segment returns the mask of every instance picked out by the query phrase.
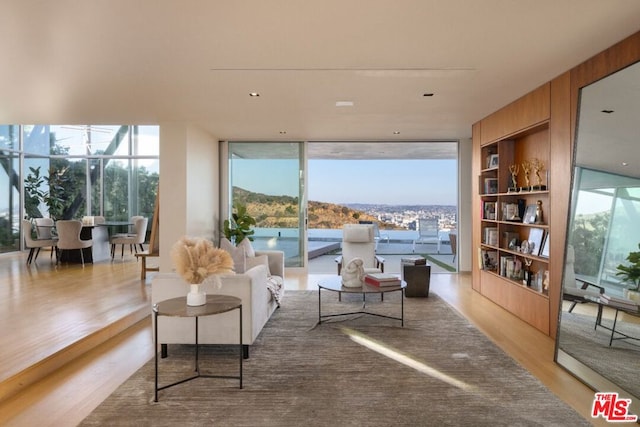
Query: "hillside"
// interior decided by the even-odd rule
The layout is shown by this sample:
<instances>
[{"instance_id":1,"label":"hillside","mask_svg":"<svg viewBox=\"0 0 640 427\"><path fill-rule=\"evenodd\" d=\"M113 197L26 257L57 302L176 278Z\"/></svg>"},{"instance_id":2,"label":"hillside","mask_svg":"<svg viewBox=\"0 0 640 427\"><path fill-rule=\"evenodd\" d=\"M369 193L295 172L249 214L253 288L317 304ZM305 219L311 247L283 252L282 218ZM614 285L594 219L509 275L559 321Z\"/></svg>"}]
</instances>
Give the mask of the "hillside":
<instances>
[{"instance_id":1,"label":"hillside","mask_svg":"<svg viewBox=\"0 0 640 427\"><path fill-rule=\"evenodd\" d=\"M246 205L249 214L255 217L257 222L257 227L278 228L298 228L298 199L290 196L272 196L248 191L238 187L233 187L233 200L237 203ZM361 220L368 221L376 221L378 219L361 211L344 206L325 202L308 201L308 227L322 229L340 229L344 223L356 223ZM396 228L393 224L380 223L380 229L391 229Z\"/></svg>"}]
</instances>

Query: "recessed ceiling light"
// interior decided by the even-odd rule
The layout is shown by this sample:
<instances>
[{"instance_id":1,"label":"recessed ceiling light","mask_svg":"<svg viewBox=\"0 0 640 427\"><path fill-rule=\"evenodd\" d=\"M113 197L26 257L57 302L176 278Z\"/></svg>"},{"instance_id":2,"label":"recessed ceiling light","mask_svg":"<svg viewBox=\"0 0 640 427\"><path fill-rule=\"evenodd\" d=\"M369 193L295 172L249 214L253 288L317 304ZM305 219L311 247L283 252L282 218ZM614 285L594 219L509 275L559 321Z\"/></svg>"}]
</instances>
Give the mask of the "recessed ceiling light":
<instances>
[{"instance_id":1,"label":"recessed ceiling light","mask_svg":"<svg viewBox=\"0 0 640 427\"><path fill-rule=\"evenodd\" d=\"M399 135L400 133L400 131L394 131L393 134L395 135Z\"/></svg>"},{"instance_id":2,"label":"recessed ceiling light","mask_svg":"<svg viewBox=\"0 0 640 427\"><path fill-rule=\"evenodd\" d=\"M259 93L255 92L250 92L249 95L251 97L259 97L260 95Z\"/></svg>"},{"instance_id":3,"label":"recessed ceiling light","mask_svg":"<svg viewBox=\"0 0 640 427\"><path fill-rule=\"evenodd\" d=\"M614 112L614 110L606 109L600 111L603 113L610 114Z\"/></svg>"},{"instance_id":4,"label":"recessed ceiling light","mask_svg":"<svg viewBox=\"0 0 640 427\"><path fill-rule=\"evenodd\" d=\"M352 107L354 104L354 102L352 101L338 101L335 103L336 107Z\"/></svg>"},{"instance_id":5,"label":"recessed ceiling light","mask_svg":"<svg viewBox=\"0 0 640 427\"><path fill-rule=\"evenodd\" d=\"M286 131L282 130L278 132L283 135L287 133Z\"/></svg>"},{"instance_id":6,"label":"recessed ceiling light","mask_svg":"<svg viewBox=\"0 0 640 427\"><path fill-rule=\"evenodd\" d=\"M626 167L627 165L628 167L628 163L626 162L622 162L621 165Z\"/></svg>"},{"instance_id":7,"label":"recessed ceiling light","mask_svg":"<svg viewBox=\"0 0 640 427\"><path fill-rule=\"evenodd\" d=\"M434 96L434 93L423 93L423 97L430 97Z\"/></svg>"}]
</instances>

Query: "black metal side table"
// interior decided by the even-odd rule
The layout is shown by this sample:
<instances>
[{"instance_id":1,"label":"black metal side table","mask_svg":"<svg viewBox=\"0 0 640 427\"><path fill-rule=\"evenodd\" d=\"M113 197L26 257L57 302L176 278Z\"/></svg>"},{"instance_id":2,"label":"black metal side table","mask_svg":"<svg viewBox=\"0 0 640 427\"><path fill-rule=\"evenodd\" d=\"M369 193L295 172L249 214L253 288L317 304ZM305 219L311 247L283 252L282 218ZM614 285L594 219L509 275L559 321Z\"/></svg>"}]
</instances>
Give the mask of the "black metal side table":
<instances>
[{"instance_id":1,"label":"black metal side table","mask_svg":"<svg viewBox=\"0 0 640 427\"><path fill-rule=\"evenodd\" d=\"M186 296L174 298L159 302L153 306L154 320L155 325L154 330L154 342L157 347L158 340L158 316L181 317L193 317L195 320L195 375L173 383L159 387L158 384L158 350L155 351L155 391L154 402L158 402L158 391L201 377L206 378L216 378L239 379L239 388L243 389L242 378L243 348L242 335L243 331L242 320L242 303L240 298L224 295L207 295L206 304L199 306L187 306ZM239 376L213 375L201 374L199 367L198 322L199 317L213 315L228 312L237 309L239 310Z\"/></svg>"}]
</instances>

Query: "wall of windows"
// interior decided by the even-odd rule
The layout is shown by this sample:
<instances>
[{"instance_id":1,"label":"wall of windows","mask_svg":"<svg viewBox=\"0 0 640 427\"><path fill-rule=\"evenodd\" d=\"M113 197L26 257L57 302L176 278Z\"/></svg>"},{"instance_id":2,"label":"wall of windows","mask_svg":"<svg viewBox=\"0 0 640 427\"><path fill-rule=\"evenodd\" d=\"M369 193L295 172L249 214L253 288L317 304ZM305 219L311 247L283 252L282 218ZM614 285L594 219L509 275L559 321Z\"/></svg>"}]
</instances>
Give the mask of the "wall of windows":
<instances>
[{"instance_id":1,"label":"wall of windows","mask_svg":"<svg viewBox=\"0 0 640 427\"><path fill-rule=\"evenodd\" d=\"M0 252L20 250L20 237L19 222L21 218L50 217L57 219L80 219L86 215L100 215L112 221L126 220L133 215L148 216L152 220L159 176L159 126L31 125L0 125L0 187L8 190L0 192Z\"/></svg>"},{"instance_id":2,"label":"wall of windows","mask_svg":"<svg viewBox=\"0 0 640 427\"><path fill-rule=\"evenodd\" d=\"M636 226L640 221L640 179L581 168L576 168L574 189L575 210L572 220L569 239L575 250L575 274L587 277L593 282L605 287L610 295L621 296L626 286L617 275L617 265L626 264L625 259L630 252L637 251L640 240L640 229Z\"/></svg>"}]
</instances>

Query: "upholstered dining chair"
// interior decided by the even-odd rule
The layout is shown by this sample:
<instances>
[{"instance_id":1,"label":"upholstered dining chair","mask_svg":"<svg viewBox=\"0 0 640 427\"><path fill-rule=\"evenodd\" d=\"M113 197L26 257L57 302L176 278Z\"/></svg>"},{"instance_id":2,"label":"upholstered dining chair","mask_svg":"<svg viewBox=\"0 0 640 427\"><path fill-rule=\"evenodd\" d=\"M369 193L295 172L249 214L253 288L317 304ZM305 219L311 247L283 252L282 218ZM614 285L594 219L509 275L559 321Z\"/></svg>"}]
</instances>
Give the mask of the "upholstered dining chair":
<instances>
[{"instance_id":1,"label":"upholstered dining chair","mask_svg":"<svg viewBox=\"0 0 640 427\"><path fill-rule=\"evenodd\" d=\"M36 235L38 240L44 240L51 239L57 242L58 238L53 235L53 230L55 226L54 220L51 218L35 218L34 220L36 228ZM50 258L52 258L53 254L56 250L55 245L51 247L51 251Z\"/></svg>"},{"instance_id":2,"label":"upholstered dining chair","mask_svg":"<svg viewBox=\"0 0 640 427\"><path fill-rule=\"evenodd\" d=\"M36 260L39 254L40 250L44 247L51 247L52 255L55 250L56 246L56 241L53 239L34 239L32 235L32 223L28 220L24 219L22 222L22 228L24 236L25 244L26 248L30 249L29 255L28 255L26 263L29 265Z\"/></svg>"},{"instance_id":3,"label":"upholstered dining chair","mask_svg":"<svg viewBox=\"0 0 640 427\"><path fill-rule=\"evenodd\" d=\"M341 274L342 267L355 258L359 258L363 260L363 265L365 273L384 272L384 259L375 253L376 245L374 229L373 224L344 224L343 228L342 255L335 259L338 269L338 275Z\"/></svg>"},{"instance_id":4,"label":"upholstered dining chair","mask_svg":"<svg viewBox=\"0 0 640 427\"><path fill-rule=\"evenodd\" d=\"M80 237L81 230L83 225L81 221L77 220L58 220L56 223L56 228L58 235L58 245L59 253L58 260L62 259L63 251L76 250L80 250L82 264L84 267L84 256L83 249L91 247L93 243L92 239L86 240L82 240Z\"/></svg>"},{"instance_id":5,"label":"upholstered dining chair","mask_svg":"<svg viewBox=\"0 0 640 427\"><path fill-rule=\"evenodd\" d=\"M137 247L139 246L141 251L144 251L143 244L146 238L146 232L148 224L148 218L140 216L132 217L134 226L135 233L131 234L116 234L110 238L111 250L111 258L114 259L115 253L116 245L121 244L121 259L124 255L124 245L130 245L130 250L132 253L134 248L136 253L138 252Z\"/></svg>"}]
</instances>

